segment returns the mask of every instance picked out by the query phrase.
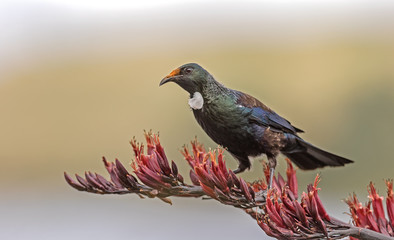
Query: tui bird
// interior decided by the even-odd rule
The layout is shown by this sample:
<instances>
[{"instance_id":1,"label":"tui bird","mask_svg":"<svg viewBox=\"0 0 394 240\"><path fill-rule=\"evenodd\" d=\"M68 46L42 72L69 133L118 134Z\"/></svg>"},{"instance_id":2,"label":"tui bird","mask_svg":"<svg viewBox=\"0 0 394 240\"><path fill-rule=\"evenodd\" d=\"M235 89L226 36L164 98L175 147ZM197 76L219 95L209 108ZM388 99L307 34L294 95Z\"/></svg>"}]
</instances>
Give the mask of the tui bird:
<instances>
[{"instance_id":1,"label":"tui bird","mask_svg":"<svg viewBox=\"0 0 394 240\"><path fill-rule=\"evenodd\" d=\"M249 158L263 154L267 154L270 170L270 182L268 186L272 186L272 180L273 172L276 166L276 157L280 152L296 164L299 168L307 170L328 166L342 166L353 161L322 150L303 140L298 134L304 131L296 127L255 98L245 93L227 88L222 84L216 81L212 75L196 63L188 63L174 70L160 82L160 86L169 82L176 83L190 94L189 104L197 121L212 140L226 148L239 163L238 167L233 173L240 173L251 167Z\"/></svg>"}]
</instances>

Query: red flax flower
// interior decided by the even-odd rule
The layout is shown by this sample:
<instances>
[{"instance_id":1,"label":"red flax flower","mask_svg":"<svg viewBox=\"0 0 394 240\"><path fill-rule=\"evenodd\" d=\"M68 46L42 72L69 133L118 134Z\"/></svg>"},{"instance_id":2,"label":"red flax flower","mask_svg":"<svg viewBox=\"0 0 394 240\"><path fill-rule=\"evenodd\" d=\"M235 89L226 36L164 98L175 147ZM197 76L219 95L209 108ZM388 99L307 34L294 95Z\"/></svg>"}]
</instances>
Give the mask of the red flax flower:
<instances>
[{"instance_id":1,"label":"red flax flower","mask_svg":"<svg viewBox=\"0 0 394 240\"><path fill-rule=\"evenodd\" d=\"M116 159L114 163L110 162L103 158L105 166L110 176L110 181L98 174L94 174L90 172L85 173L85 178L76 174L76 181L65 172L65 179L71 186L80 191L103 194L120 194L135 193L140 196L157 197L166 202L171 203L169 196L188 197L199 197L207 195L226 204L241 208L248 208L265 204L265 196L263 190L256 196L250 185L226 168L223 156L223 150L213 151L206 152L202 145L196 141L192 142L193 152L191 156L186 148L182 152L186 159L192 167L190 174L193 185L186 184L174 161L170 165L166 155L157 135L150 133L145 133L145 137L147 144L147 150L144 154L144 145L137 143L135 139L130 142L134 152L135 158L131 164L134 175L126 170L124 166Z\"/></svg>"},{"instance_id":2,"label":"red flax flower","mask_svg":"<svg viewBox=\"0 0 394 240\"><path fill-rule=\"evenodd\" d=\"M393 180L386 180L387 190L387 198L386 200L387 212L391 229L394 229L394 201L393 184Z\"/></svg>"},{"instance_id":3,"label":"red flax flower","mask_svg":"<svg viewBox=\"0 0 394 240\"><path fill-rule=\"evenodd\" d=\"M302 194L301 202L296 201L298 197L296 192L296 188L291 189L289 184L296 184L295 171L289 162L288 173L288 178L287 185L282 187L281 191L274 189L268 191L267 200L263 213L259 215L258 222L259 226L270 236L280 239L309 239L329 237L332 238L340 238L347 236L344 231L349 230L349 225L331 218L327 213L318 195L318 190L317 185L319 181L319 176L316 177L314 184L307 187L308 191Z\"/></svg>"},{"instance_id":4,"label":"red flax flower","mask_svg":"<svg viewBox=\"0 0 394 240\"><path fill-rule=\"evenodd\" d=\"M76 181L65 172L65 179L71 186L80 191L85 191L93 193L106 194L119 194L136 193L141 197L145 196L152 197L157 197L166 202L172 203L167 197L172 196L199 197L204 195L200 188L195 186L185 184L183 178L178 172L177 165L172 161L170 165L157 135L150 133L145 133L147 145L147 152L144 154L144 145L137 143L135 139L130 142L134 152L135 158L131 165L134 171L135 176L126 170L124 166L116 158L115 162L108 162L104 157L103 160L106 168L110 176L110 181L98 174L94 174L90 172L85 173L85 179L76 174Z\"/></svg>"},{"instance_id":5,"label":"red flax flower","mask_svg":"<svg viewBox=\"0 0 394 240\"><path fill-rule=\"evenodd\" d=\"M221 202L221 203L245 209L265 204L264 189L259 190L257 196L250 183L248 183L241 178L238 178L232 171L227 169L223 155L223 149L219 149L215 151L206 152L202 145L195 140L192 143L192 155L185 146L182 152L185 159L192 168L190 172L190 177L194 185L201 186L202 190L209 196Z\"/></svg>"},{"instance_id":6,"label":"red flax flower","mask_svg":"<svg viewBox=\"0 0 394 240\"><path fill-rule=\"evenodd\" d=\"M353 221L354 225L362 228L366 228L381 233L386 236L394 236L393 230L394 214L393 215L394 209L393 184L393 180L387 180L386 183L387 187L387 191L386 206L387 209L388 221L385 216L383 202L384 198L378 195L372 181L369 185L368 191L369 193L369 202L364 206L360 203L355 194L346 199L346 203L348 204Z\"/></svg>"},{"instance_id":7,"label":"red flax flower","mask_svg":"<svg viewBox=\"0 0 394 240\"><path fill-rule=\"evenodd\" d=\"M64 173L67 184L78 190L99 194L137 194L142 198L147 197L152 198L156 197L171 204L169 197L200 197L205 196L218 201L223 204L229 205L242 209L254 219L267 235L280 239L318 239L325 238L336 239L351 236L361 239L392 239L393 233L394 207L393 181L387 181L388 195L386 201L388 220L386 220L383 209L383 198L379 197L373 185L370 185L369 192L371 201L364 207L360 204L355 196L347 200L353 218L354 226L342 222L331 217L326 211L318 195L319 175L315 179L314 184L307 186L307 192L302 193L299 201L296 172L289 160L285 178L279 173L273 179L273 187L267 192L267 180L269 176L269 171L266 165L264 171L265 179L250 183L237 176L227 168L223 156L223 148L207 152L202 145L195 140L191 144L192 148L191 153L185 146L182 152L184 157L191 167L190 174L191 184L186 184L183 177L179 172L177 166L174 161L169 162L158 136L149 132L145 133L146 145L146 152L143 144L137 143L135 139L130 142L135 156L131 164L132 171L130 173L117 158L114 162L109 162L103 157L104 166L109 174L109 180L96 173L88 172L82 177L76 174L75 179Z\"/></svg>"}]
</instances>

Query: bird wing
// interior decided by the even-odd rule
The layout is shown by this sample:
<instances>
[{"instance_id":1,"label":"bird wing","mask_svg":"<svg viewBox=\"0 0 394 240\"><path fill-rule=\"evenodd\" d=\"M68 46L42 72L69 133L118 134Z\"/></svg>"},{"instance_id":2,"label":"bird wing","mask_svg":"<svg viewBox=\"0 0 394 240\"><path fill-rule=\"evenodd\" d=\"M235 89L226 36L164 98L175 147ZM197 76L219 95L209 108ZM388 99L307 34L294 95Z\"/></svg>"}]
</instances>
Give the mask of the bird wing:
<instances>
[{"instance_id":1,"label":"bird wing","mask_svg":"<svg viewBox=\"0 0 394 240\"><path fill-rule=\"evenodd\" d=\"M237 101L238 106L244 109L248 114L249 121L257 124L269 127L273 130L295 134L298 132L303 132L303 130L292 126L290 122L276 113L268 107L255 98L247 94L240 92L236 91Z\"/></svg>"}]
</instances>

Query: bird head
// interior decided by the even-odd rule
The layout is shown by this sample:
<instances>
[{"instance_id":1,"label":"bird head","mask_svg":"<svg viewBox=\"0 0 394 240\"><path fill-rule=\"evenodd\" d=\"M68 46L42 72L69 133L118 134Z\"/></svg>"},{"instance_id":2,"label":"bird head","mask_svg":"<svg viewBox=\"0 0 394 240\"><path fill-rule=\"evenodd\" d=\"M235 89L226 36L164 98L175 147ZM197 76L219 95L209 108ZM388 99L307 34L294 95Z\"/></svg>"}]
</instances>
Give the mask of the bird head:
<instances>
[{"instance_id":1,"label":"bird head","mask_svg":"<svg viewBox=\"0 0 394 240\"><path fill-rule=\"evenodd\" d=\"M190 63L183 65L176 69L171 72L171 73L161 80L159 86L169 82L173 82L177 84L185 90L191 94L202 91L204 86L209 80L209 73L199 65L195 63Z\"/></svg>"}]
</instances>

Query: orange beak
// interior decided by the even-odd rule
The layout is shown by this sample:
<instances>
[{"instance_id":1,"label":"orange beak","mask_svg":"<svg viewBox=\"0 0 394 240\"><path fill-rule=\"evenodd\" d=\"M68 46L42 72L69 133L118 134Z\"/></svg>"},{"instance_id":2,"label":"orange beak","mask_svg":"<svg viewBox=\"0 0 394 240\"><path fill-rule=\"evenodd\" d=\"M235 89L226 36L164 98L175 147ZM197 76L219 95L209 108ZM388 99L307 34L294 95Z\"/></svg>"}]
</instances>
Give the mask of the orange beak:
<instances>
[{"instance_id":1,"label":"orange beak","mask_svg":"<svg viewBox=\"0 0 394 240\"><path fill-rule=\"evenodd\" d=\"M180 69L178 68L174 70L164 78L161 81L159 85L160 86L172 80L172 78L179 75L180 73Z\"/></svg>"},{"instance_id":2,"label":"orange beak","mask_svg":"<svg viewBox=\"0 0 394 240\"><path fill-rule=\"evenodd\" d=\"M174 70L170 73L170 74L165 77L166 78L175 77L173 76L179 75L180 71L180 69L178 68Z\"/></svg>"}]
</instances>

